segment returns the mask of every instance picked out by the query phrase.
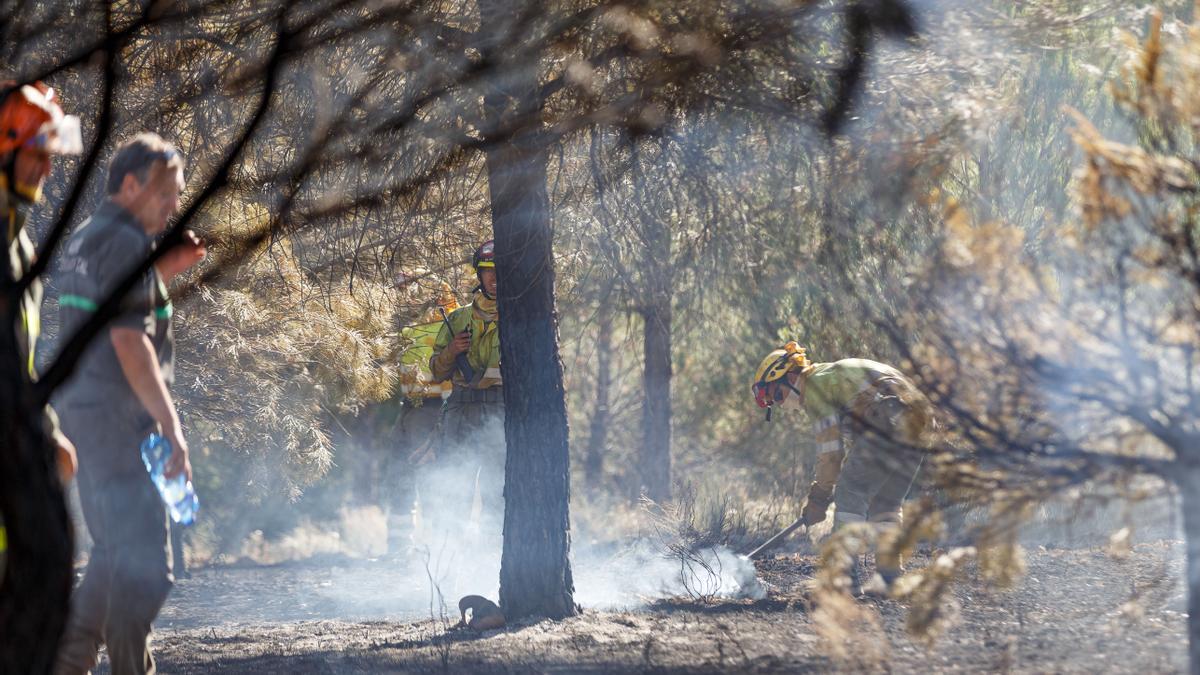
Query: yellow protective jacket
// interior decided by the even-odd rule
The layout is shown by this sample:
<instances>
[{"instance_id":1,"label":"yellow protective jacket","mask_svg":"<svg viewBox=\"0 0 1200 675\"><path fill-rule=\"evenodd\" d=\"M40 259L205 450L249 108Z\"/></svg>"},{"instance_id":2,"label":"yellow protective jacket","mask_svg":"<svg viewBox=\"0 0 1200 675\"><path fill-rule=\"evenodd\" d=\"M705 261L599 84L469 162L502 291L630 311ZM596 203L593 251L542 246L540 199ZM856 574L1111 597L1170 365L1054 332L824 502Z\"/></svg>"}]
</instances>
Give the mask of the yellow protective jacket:
<instances>
[{"instance_id":1,"label":"yellow protective jacket","mask_svg":"<svg viewBox=\"0 0 1200 675\"><path fill-rule=\"evenodd\" d=\"M499 367L500 361L500 340L497 314L495 308L495 300L489 299L478 291L470 305L457 309L449 315L449 327L443 324L435 341L434 354L430 361L430 369L435 381L452 380L455 387L486 389L502 385ZM470 332L471 336L467 357L468 362L476 377L476 382L468 382L455 364L455 358L447 348L454 336L466 330Z\"/></svg>"},{"instance_id":2,"label":"yellow protective jacket","mask_svg":"<svg viewBox=\"0 0 1200 675\"><path fill-rule=\"evenodd\" d=\"M5 233L10 272L14 280L19 280L30 270L35 259L34 246L25 229L26 213L21 202L9 189L6 175L0 172L0 223ZM20 299L19 324L16 328L18 345L32 381L36 381L38 375L35 362L36 343L40 335L40 312L43 290L40 280L35 279ZM58 420L52 409L47 406L45 410L45 431L52 436L59 434Z\"/></svg>"},{"instance_id":3,"label":"yellow protective jacket","mask_svg":"<svg viewBox=\"0 0 1200 675\"><path fill-rule=\"evenodd\" d=\"M459 305L446 285L446 293L439 302L439 306L426 313L418 324L403 327L399 333L405 344L405 350L399 355L400 373L400 390L402 395L410 400L445 397L451 393L453 386L449 380L439 381L434 378L430 369L430 360L435 351L436 339L444 324L441 311L445 310L453 312Z\"/></svg>"}]
</instances>

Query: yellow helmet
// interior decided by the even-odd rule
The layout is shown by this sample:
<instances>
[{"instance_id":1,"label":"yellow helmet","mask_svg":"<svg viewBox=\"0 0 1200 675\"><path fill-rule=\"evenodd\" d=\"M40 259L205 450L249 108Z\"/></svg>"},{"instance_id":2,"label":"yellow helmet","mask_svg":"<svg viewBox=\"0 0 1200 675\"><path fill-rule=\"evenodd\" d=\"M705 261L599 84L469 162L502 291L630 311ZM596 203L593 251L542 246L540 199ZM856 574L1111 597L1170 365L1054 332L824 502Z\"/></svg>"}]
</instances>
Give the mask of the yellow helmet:
<instances>
[{"instance_id":1,"label":"yellow helmet","mask_svg":"<svg viewBox=\"0 0 1200 675\"><path fill-rule=\"evenodd\" d=\"M791 384L784 379L788 373L801 370L812 363L806 358L806 349L794 341L790 341L781 348L774 350L767 355L760 364L755 375L755 380L752 386L752 392L759 407L768 409L768 421L770 417L770 408L774 402L769 395L770 384L782 380L784 385L800 394Z\"/></svg>"}]
</instances>

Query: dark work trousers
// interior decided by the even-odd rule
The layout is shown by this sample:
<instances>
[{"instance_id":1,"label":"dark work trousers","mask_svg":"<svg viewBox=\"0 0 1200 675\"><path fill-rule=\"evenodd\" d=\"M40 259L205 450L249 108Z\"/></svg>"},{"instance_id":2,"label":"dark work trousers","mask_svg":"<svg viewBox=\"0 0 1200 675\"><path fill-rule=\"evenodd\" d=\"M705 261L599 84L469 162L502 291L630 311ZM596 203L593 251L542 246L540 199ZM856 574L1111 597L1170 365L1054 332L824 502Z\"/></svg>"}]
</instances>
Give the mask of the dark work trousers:
<instances>
[{"instance_id":1,"label":"dark work trousers","mask_svg":"<svg viewBox=\"0 0 1200 675\"><path fill-rule=\"evenodd\" d=\"M443 401L440 397L429 397L418 401L402 400L395 422L383 434L378 443L382 450L381 468L378 472L380 505L388 517L388 553L397 553L405 548L403 536L412 525L410 520L416 487L413 469L414 463L433 458L432 450L441 421Z\"/></svg>"},{"instance_id":2,"label":"dark work trousers","mask_svg":"<svg viewBox=\"0 0 1200 675\"><path fill-rule=\"evenodd\" d=\"M436 532L475 531L499 538L503 516L503 491L505 450L503 393L499 387L482 390L464 388L455 388L445 406L435 462L421 471L418 482L426 523L432 534Z\"/></svg>"},{"instance_id":3,"label":"dark work trousers","mask_svg":"<svg viewBox=\"0 0 1200 675\"><path fill-rule=\"evenodd\" d=\"M880 397L864 411L864 419L857 420L848 414L844 417L846 454L834 495L837 517L843 521L863 519L878 523L899 523L902 504L921 466L924 452L906 444L900 429L902 418L908 412L896 397Z\"/></svg>"},{"instance_id":4,"label":"dark work trousers","mask_svg":"<svg viewBox=\"0 0 1200 675\"><path fill-rule=\"evenodd\" d=\"M57 668L58 673L83 673L96 665L100 645L106 645L113 675L153 673L156 669L149 645L150 628L173 586L167 510L140 460L139 445L151 427L124 416L114 416L107 409L67 408L62 412L62 428L78 449L79 463L78 484L84 518L93 542L84 579L73 594L69 622L60 647Z\"/></svg>"},{"instance_id":5,"label":"dark work trousers","mask_svg":"<svg viewBox=\"0 0 1200 675\"><path fill-rule=\"evenodd\" d=\"M176 578L190 578L184 557L184 547L183 536L186 526L172 522L170 524L170 536L173 564L173 572Z\"/></svg>"}]
</instances>

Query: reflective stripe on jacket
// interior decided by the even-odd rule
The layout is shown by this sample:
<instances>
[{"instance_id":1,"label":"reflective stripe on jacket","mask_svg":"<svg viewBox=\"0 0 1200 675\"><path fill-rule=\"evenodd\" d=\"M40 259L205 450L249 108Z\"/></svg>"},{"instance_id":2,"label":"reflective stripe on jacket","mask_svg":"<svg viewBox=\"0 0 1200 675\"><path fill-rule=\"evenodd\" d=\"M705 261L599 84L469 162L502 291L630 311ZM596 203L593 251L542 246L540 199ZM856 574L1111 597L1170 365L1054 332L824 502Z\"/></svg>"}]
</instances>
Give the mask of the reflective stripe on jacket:
<instances>
[{"instance_id":1,"label":"reflective stripe on jacket","mask_svg":"<svg viewBox=\"0 0 1200 675\"><path fill-rule=\"evenodd\" d=\"M31 269L36 256L35 249L25 229L26 215L17 198L10 193L5 175L0 172L0 225L5 231L11 278L15 281L20 279ZM20 321L17 329L17 343L31 381L36 381L38 377L36 366L36 345L41 332L40 311L43 289L40 279L34 279L20 299L19 316ZM43 425L46 433L51 436L59 434L58 418L48 405L44 413Z\"/></svg>"}]
</instances>

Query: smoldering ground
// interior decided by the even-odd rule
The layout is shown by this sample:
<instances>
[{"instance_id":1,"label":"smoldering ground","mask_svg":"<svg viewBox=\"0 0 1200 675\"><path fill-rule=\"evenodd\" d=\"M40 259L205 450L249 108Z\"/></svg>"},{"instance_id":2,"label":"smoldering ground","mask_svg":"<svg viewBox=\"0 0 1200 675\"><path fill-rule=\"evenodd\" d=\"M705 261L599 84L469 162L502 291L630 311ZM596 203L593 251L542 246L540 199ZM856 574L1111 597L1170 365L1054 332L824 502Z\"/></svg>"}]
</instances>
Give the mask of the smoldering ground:
<instances>
[{"instance_id":1,"label":"smoldering ground","mask_svg":"<svg viewBox=\"0 0 1200 675\"><path fill-rule=\"evenodd\" d=\"M179 628L212 624L219 609L221 623L326 619L387 620L457 619L457 599L472 594L498 600L503 516L503 432L500 420L494 420L457 446L439 445L434 454L410 463L407 457L371 457L367 448L343 449L343 465L330 480L347 486L340 501L319 490L289 505L267 504L267 510L292 510L293 528L268 536L254 529L232 554L210 558L193 570L206 586L206 592L191 595L192 581L181 581L164 611L160 624ZM580 537L571 545L577 602L586 609L637 609L661 599L764 598L765 592L748 559L719 544L687 547L670 531L648 531L619 542ZM246 513L247 520L268 522L282 515ZM196 563L203 541L189 542L189 557ZM200 616L188 615L201 607Z\"/></svg>"},{"instance_id":2,"label":"smoldering ground","mask_svg":"<svg viewBox=\"0 0 1200 675\"><path fill-rule=\"evenodd\" d=\"M336 529L338 545L311 552L307 559L270 565L239 565L199 568L194 578L180 581L156 625L159 663L167 672L462 672L627 671L661 667L680 672L718 672L751 669L760 672L794 672L797 668L852 672L888 664L895 669L934 672L950 668L1039 672L1046 669L1132 671L1154 662L1163 670L1178 670L1183 659L1180 638L1187 598L1176 574L1183 552L1177 543L1133 543L1131 556L1115 558L1102 548L1066 550L1042 546L1073 541L1081 546L1104 544L1083 536L1125 519L1153 522L1163 514L1106 508L1073 515L1068 503L1037 519L1048 528L1026 539L1028 578L1007 594L969 580L951 598L956 620L945 637L926 652L905 633L906 605L890 601L870 601L864 605L879 617L876 631L849 641L872 646L835 659L823 645L809 610L817 557L805 555L761 562L757 569L726 550L708 547L685 559L670 553L671 531L611 545L591 541L573 546L576 598L586 611L577 620L479 633L447 631L457 619L456 601L463 594L498 595L500 512L484 513L474 485L497 477L483 472L467 447L445 453L462 461L425 464L411 475L419 480L401 512L390 514L376 505L333 508L324 514L325 537ZM384 557L390 516L400 516L404 546ZM311 524L278 539L299 555ZM755 575L763 582L755 600L742 598ZM909 566L918 570L930 561L920 555ZM420 497L434 489L447 500ZM1081 535L1069 540L1061 527Z\"/></svg>"},{"instance_id":3,"label":"smoldering ground","mask_svg":"<svg viewBox=\"0 0 1200 675\"><path fill-rule=\"evenodd\" d=\"M1030 548L1026 580L1004 594L969 579L953 593L959 619L941 639L927 648L913 641L904 628L908 607L894 601L868 601L861 605L877 616L876 628L848 644L855 648L844 659L835 659L820 641L805 589L814 572L815 557L760 562L759 572L773 589L766 600L700 603L662 603L637 611L585 611L581 617L484 633L445 632L441 622L418 616L393 620L330 619L317 616L270 616L266 609L281 586L290 600L329 578L328 567L306 566L260 569L203 569L192 579L180 582L156 626L155 649L161 670L174 673L415 672L662 672L685 673L740 672L859 672L884 669L899 672L1176 672L1185 670L1184 628L1185 590L1178 581L1184 551L1179 544L1158 542L1134 546L1133 555L1116 560L1103 551ZM923 567L929 560L922 556L913 563Z\"/></svg>"}]
</instances>

